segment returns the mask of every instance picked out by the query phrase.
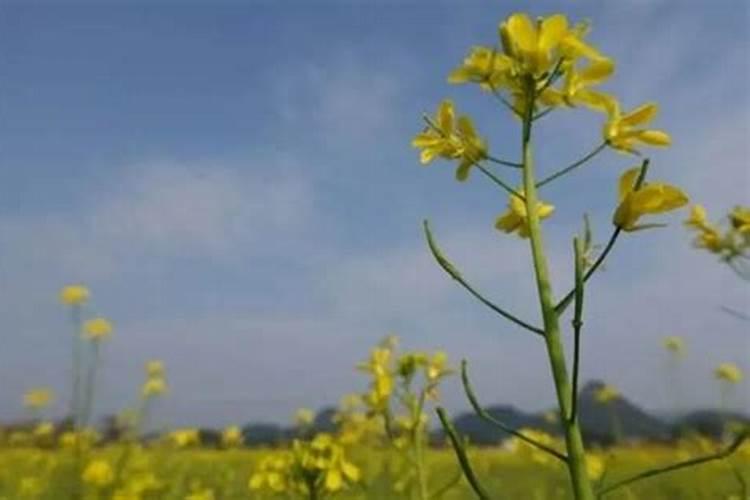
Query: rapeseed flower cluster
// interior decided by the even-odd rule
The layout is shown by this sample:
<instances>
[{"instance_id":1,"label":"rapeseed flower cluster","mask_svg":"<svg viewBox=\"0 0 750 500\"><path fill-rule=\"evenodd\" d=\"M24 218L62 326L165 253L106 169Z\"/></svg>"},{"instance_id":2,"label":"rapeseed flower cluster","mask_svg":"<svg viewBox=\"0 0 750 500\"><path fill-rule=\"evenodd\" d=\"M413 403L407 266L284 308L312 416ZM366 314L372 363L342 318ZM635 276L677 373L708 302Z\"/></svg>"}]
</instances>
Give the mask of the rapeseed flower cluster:
<instances>
[{"instance_id":1,"label":"rapeseed flower cluster","mask_svg":"<svg viewBox=\"0 0 750 500\"><path fill-rule=\"evenodd\" d=\"M693 242L694 246L705 250L716 255L742 277L750 280L750 270L747 265L747 261L750 260L750 207L740 206L734 207L726 217L728 224L724 227L709 221L706 209L701 205L694 205L691 209L689 217L684 222L687 227L696 233Z\"/></svg>"},{"instance_id":2,"label":"rapeseed flower cluster","mask_svg":"<svg viewBox=\"0 0 750 500\"><path fill-rule=\"evenodd\" d=\"M309 495L310 498L318 498L325 493L335 493L343 490L360 481L361 477L361 470L348 459L344 446L332 435L327 433L319 433L311 441L294 440L290 449L275 452L263 458L255 472L251 476L248 485L251 490L265 490L277 493L298 494Z\"/></svg>"},{"instance_id":3,"label":"rapeseed flower cluster","mask_svg":"<svg viewBox=\"0 0 750 500\"><path fill-rule=\"evenodd\" d=\"M558 14L533 20L525 13L515 13L499 24L499 45L472 47L463 62L449 74L448 81L454 84L476 84L496 97L508 107L514 115L526 121L533 121L556 109L583 107L603 114L602 145L581 160L542 181L540 186L570 172L608 147L618 152L637 155L641 146L668 146L672 143L669 134L661 130L649 128L658 111L657 103L645 103L630 111L624 111L617 98L598 89L614 74L615 62L585 40L591 28L587 23L572 24L564 15ZM509 192L508 210L496 219L495 226L498 230L524 238L529 237L528 210L534 210L540 220L551 216L555 206L538 200L532 205L526 203L523 189L513 189L482 163L489 162L523 170L527 165L496 158L490 153L487 141L481 137L469 115L456 113L454 102L447 98L440 103L434 117L426 117L427 127L412 140L412 145L421 150L420 160L424 165L438 158L458 162L456 177L460 182L468 179L470 170L475 167ZM677 188L663 183L635 183L639 169L623 173L620 183L619 203L613 219L614 225L628 232L657 225L637 223L642 216L670 211L687 204L687 196Z\"/></svg>"}]
</instances>

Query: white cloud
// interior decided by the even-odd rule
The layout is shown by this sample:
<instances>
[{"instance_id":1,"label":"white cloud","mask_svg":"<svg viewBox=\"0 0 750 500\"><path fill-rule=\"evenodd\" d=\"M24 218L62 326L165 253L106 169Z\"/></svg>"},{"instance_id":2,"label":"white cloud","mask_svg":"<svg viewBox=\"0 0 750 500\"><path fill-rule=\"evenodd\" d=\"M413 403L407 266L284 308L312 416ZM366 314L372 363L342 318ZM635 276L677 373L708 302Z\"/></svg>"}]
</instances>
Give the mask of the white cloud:
<instances>
[{"instance_id":1,"label":"white cloud","mask_svg":"<svg viewBox=\"0 0 750 500\"><path fill-rule=\"evenodd\" d=\"M330 138L330 144L344 144L366 140L372 141L374 137L394 124L398 116L398 106L403 88L393 71L374 65L370 59L364 60L355 53L345 52L324 61L316 61L281 69L273 75L273 88L280 115L289 126L317 138Z\"/></svg>"}]
</instances>

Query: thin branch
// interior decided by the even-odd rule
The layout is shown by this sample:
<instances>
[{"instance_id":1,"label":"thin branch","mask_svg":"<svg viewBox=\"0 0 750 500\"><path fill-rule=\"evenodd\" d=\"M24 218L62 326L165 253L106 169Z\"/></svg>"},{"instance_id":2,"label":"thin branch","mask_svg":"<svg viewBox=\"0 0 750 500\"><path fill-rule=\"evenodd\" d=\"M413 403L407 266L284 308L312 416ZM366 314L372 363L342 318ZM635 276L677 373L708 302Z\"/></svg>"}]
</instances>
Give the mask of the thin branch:
<instances>
[{"instance_id":1,"label":"thin branch","mask_svg":"<svg viewBox=\"0 0 750 500\"><path fill-rule=\"evenodd\" d=\"M580 159L566 167L543 179L536 184L536 187L539 188L572 171L592 159L607 147L607 143L603 142L587 154Z\"/></svg>"},{"instance_id":2,"label":"thin branch","mask_svg":"<svg viewBox=\"0 0 750 500\"><path fill-rule=\"evenodd\" d=\"M557 61L553 69L549 75L547 79L543 85L540 89L536 91L536 95L540 96L544 91L557 81L557 79L563 74L560 70L565 59L564 57L560 57Z\"/></svg>"},{"instance_id":3,"label":"thin branch","mask_svg":"<svg viewBox=\"0 0 750 500\"><path fill-rule=\"evenodd\" d=\"M478 480L473 470L465 449L464 445L458 436L455 429L446 416L445 411L442 407L437 407L436 411L440 420L444 430L449 437L453 448L464 474L472 489L480 500L489 500L491 497L481 485Z\"/></svg>"},{"instance_id":4,"label":"thin branch","mask_svg":"<svg viewBox=\"0 0 750 500\"><path fill-rule=\"evenodd\" d=\"M498 185L510 195L519 197L520 199L525 200L525 196L518 192L512 187L506 183L481 164L480 161L475 161L474 164L478 169L490 179Z\"/></svg>"},{"instance_id":5,"label":"thin branch","mask_svg":"<svg viewBox=\"0 0 750 500\"><path fill-rule=\"evenodd\" d=\"M523 165L520 163L503 160L487 154L485 157L488 161L501 165L509 167L518 169L522 169Z\"/></svg>"},{"instance_id":6,"label":"thin branch","mask_svg":"<svg viewBox=\"0 0 750 500\"><path fill-rule=\"evenodd\" d=\"M490 89L493 96L514 114L520 118L523 118L523 114L512 105L496 88L488 78L485 82Z\"/></svg>"},{"instance_id":7,"label":"thin branch","mask_svg":"<svg viewBox=\"0 0 750 500\"><path fill-rule=\"evenodd\" d=\"M432 499L437 499L442 497L446 493L457 485L460 481L463 476L462 470L459 470L454 477L443 486L437 489L437 490L428 496Z\"/></svg>"},{"instance_id":8,"label":"thin branch","mask_svg":"<svg viewBox=\"0 0 750 500\"><path fill-rule=\"evenodd\" d=\"M604 249L592 266L586 272L583 279L585 284L601 265L611 251L619 236L622 231L621 227L616 227L611 236ZM564 297L555 307L555 312L560 316L574 299L575 288L567 293ZM649 164L649 158L643 160L640 173L635 185L634 190L640 189L645 179Z\"/></svg>"},{"instance_id":9,"label":"thin branch","mask_svg":"<svg viewBox=\"0 0 750 500\"><path fill-rule=\"evenodd\" d=\"M466 360L462 360L461 367L461 376L464 389L472 407L477 415L484 420L494 425L507 433L512 435L525 442L547 453L564 462L567 462L567 457L558 451L524 435L524 434L500 421L487 412L481 405L476 397L468 377Z\"/></svg>"},{"instance_id":10,"label":"thin branch","mask_svg":"<svg viewBox=\"0 0 750 500\"><path fill-rule=\"evenodd\" d=\"M551 106L536 114L532 117L532 121L536 121L542 118L551 112L556 108L552 106Z\"/></svg>"},{"instance_id":11,"label":"thin branch","mask_svg":"<svg viewBox=\"0 0 750 500\"><path fill-rule=\"evenodd\" d=\"M487 299L477 291L468 283L464 280L460 273L446 257L445 257L435 241L429 227L429 223L426 219L423 223L426 239L430 250L433 256L442 269L461 285L472 295L481 302L494 311L508 320L540 336L544 336L543 330L528 323L507 312Z\"/></svg>"},{"instance_id":12,"label":"thin branch","mask_svg":"<svg viewBox=\"0 0 750 500\"><path fill-rule=\"evenodd\" d=\"M703 464L712 461L724 459L734 453L748 437L750 431L746 430L739 435L735 439L728 447L716 453L688 460L642 472L629 477L612 484L600 490L598 493L599 498L615 490L630 484L658 475L671 472L678 470Z\"/></svg>"},{"instance_id":13,"label":"thin branch","mask_svg":"<svg viewBox=\"0 0 750 500\"><path fill-rule=\"evenodd\" d=\"M622 231L618 226L613 232L610 238L602 252L597 259L587 271L584 276L583 280L585 284L590 277L594 274L604 261L612 249ZM555 307L555 312L560 316L570 304L574 297L575 293L575 289L571 289L566 295Z\"/></svg>"},{"instance_id":14,"label":"thin branch","mask_svg":"<svg viewBox=\"0 0 750 500\"><path fill-rule=\"evenodd\" d=\"M575 284L574 295L575 299L574 312L572 323L574 331L574 344L572 382L571 411L567 418L569 423L575 422L577 415L578 393L578 385L580 366L580 336L583 323L582 318L584 294L584 285L583 274L584 260L582 244L578 238L574 238L575 274Z\"/></svg>"},{"instance_id":15,"label":"thin branch","mask_svg":"<svg viewBox=\"0 0 750 500\"><path fill-rule=\"evenodd\" d=\"M750 316L742 312L727 306L721 306L720 308L723 312L727 313L736 318L745 321L750 321Z\"/></svg>"}]
</instances>

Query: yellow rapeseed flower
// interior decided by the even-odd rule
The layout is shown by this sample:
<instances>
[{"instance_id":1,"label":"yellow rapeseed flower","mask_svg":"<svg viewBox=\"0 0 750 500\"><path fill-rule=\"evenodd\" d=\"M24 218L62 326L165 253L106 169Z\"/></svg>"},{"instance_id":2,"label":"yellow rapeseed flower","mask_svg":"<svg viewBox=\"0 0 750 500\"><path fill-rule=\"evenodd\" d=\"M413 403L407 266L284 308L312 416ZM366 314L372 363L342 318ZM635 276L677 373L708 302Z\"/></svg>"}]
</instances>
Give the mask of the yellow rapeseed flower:
<instances>
[{"instance_id":1,"label":"yellow rapeseed flower","mask_svg":"<svg viewBox=\"0 0 750 500\"><path fill-rule=\"evenodd\" d=\"M88 340L95 341L100 341L104 340L110 336L113 328L111 322L102 317L96 317L85 322L83 326L83 337Z\"/></svg>"},{"instance_id":2,"label":"yellow rapeseed flower","mask_svg":"<svg viewBox=\"0 0 750 500\"><path fill-rule=\"evenodd\" d=\"M172 431L169 435L170 441L179 448L184 448L193 445L200 445L200 438L199 431L196 429L185 428L187 429L179 429Z\"/></svg>"},{"instance_id":3,"label":"yellow rapeseed flower","mask_svg":"<svg viewBox=\"0 0 750 500\"><path fill-rule=\"evenodd\" d=\"M479 137L470 118L466 116L461 116L456 120L453 102L445 99L440 105L434 119L430 121L427 127L413 139L412 146L421 149L420 160L421 164L427 164L438 157L450 160L460 160L456 173L456 178L460 181L467 180L471 166L486 157L487 148L484 140Z\"/></svg>"},{"instance_id":4,"label":"yellow rapeseed flower","mask_svg":"<svg viewBox=\"0 0 750 500\"><path fill-rule=\"evenodd\" d=\"M162 395L167 392L168 387L166 382L164 378L158 377L154 377L152 378L148 378L143 384L141 393L144 398L149 398L158 396Z\"/></svg>"},{"instance_id":5,"label":"yellow rapeseed flower","mask_svg":"<svg viewBox=\"0 0 750 500\"><path fill-rule=\"evenodd\" d=\"M528 217L525 201L518 196L514 195L510 195L507 211L498 217L496 221L495 228L510 234L516 232L522 238L528 238L529 234ZM544 219L550 216L554 211L554 206L538 200L537 202L536 209L539 219ZM524 191L521 191L522 196Z\"/></svg>"},{"instance_id":6,"label":"yellow rapeseed flower","mask_svg":"<svg viewBox=\"0 0 750 500\"><path fill-rule=\"evenodd\" d=\"M448 82L453 84L472 83L476 83L486 90L496 90L507 84L508 72L511 70L513 63L512 59L505 54L499 52L494 48L482 46L475 46L470 49L469 55L465 58L460 66L452 71L448 78Z\"/></svg>"},{"instance_id":7,"label":"yellow rapeseed flower","mask_svg":"<svg viewBox=\"0 0 750 500\"><path fill-rule=\"evenodd\" d=\"M695 204L697 205L692 206L690 211L689 216L683 223L687 226L696 229L703 229L709 225L706 208L699 204Z\"/></svg>"},{"instance_id":8,"label":"yellow rapeseed flower","mask_svg":"<svg viewBox=\"0 0 750 500\"><path fill-rule=\"evenodd\" d=\"M23 397L23 403L25 407L36 410L42 409L50 404L54 398L54 394L52 390L47 388L35 388L26 392Z\"/></svg>"},{"instance_id":9,"label":"yellow rapeseed flower","mask_svg":"<svg viewBox=\"0 0 750 500\"><path fill-rule=\"evenodd\" d=\"M655 226L654 224L642 225L637 225L639 219L644 215L662 213L682 207L688 203L688 196L678 188L664 183L645 183L636 191L635 187L640 169L636 167L625 171L620 178L619 187L619 204L612 219L614 224L626 231L633 231Z\"/></svg>"},{"instance_id":10,"label":"yellow rapeseed flower","mask_svg":"<svg viewBox=\"0 0 750 500\"><path fill-rule=\"evenodd\" d=\"M648 124L656 115L659 107L654 103L647 103L626 114L621 113L619 103L613 102L608 112L609 118L603 129L603 136L609 146L619 151L630 153L637 153L636 146L640 143L652 146L665 147L671 145L671 138L667 133L661 130L638 128L639 126Z\"/></svg>"},{"instance_id":11,"label":"yellow rapeseed flower","mask_svg":"<svg viewBox=\"0 0 750 500\"><path fill-rule=\"evenodd\" d=\"M500 33L505 53L517 62L522 72L535 76L540 75L550 70L557 57L557 52L563 39L570 33L567 18L560 13L543 19L538 23L533 22L526 13L516 13L500 24Z\"/></svg>"},{"instance_id":12,"label":"yellow rapeseed flower","mask_svg":"<svg viewBox=\"0 0 750 500\"><path fill-rule=\"evenodd\" d=\"M81 284L75 284L63 287L59 293L59 298L62 303L66 305L75 306L82 305L89 299L90 293L87 287Z\"/></svg>"},{"instance_id":13,"label":"yellow rapeseed flower","mask_svg":"<svg viewBox=\"0 0 750 500\"><path fill-rule=\"evenodd\" d=\"M296 411L294 418L294 422L297 427L306 427L310 426L313 422L315 418L315 413L311 410L307 408L301 408Z\"/></svg>"},{"instance_id":14,"label":"yellow rapeseed flower","mask_svg":"<svg viewBox=\"0 0 750 500\"><path fill-rule=\"evenodd\" d=\"M738 366L732 363L722 363L714 370L714 374L717 379L727 382L731 384L736 384L742 381L743 376L742 372Z\"/></svg>"},{"instance_id":15,"label":"yellow rapeseed flower","mask_svg":"<svg viewBox=\"0 0 750 500\"><path fill-rule=\"evenodd\" d=\"M731 211L729 216L732 227L741 234L750 235L750 207L738 206Z\"/></svg>"},{"instance_id":16,"label":"yellow rapeseed flower","mask_svg":"<svg viewBox=\"0 0 750 500\"><path fill-rule=\"evenodd\" d=\"M592 480L597 480L601 478L605 471L605 467L606 463L605 459L601 455L590 453L588 453L585 458L585 463L588 477Z\"/></svg>"},{"instance_id":17,"label":"yellow rapeseed flower","mask_svg":"<svg viewBox=\"0 0 750 500\"><path fill-rule=\"evenodd\" d=\"M114 479L114 472L111 466L107 461L101 459L97 459L92 461L87 465L82 474L82 480L86 483L99 488L105 487L112 483Z\"/></svg>"},{"instance_id":18,"label":"yellow rapeseed flower","mask_svg":"<svg viewBox=\"0 0 750 500\"><path fill-rule=\"evenodd\" d=\"M163 362L160 360L149 360L145 366L146 376L149 378L163 378L164 376L165 370Z\"/></svg>"},{"instance_id":19,"label":"yellow rapeseed flower","mask_svg":"<svg viewBox=\"0 0 750 500\"><path fill-rule=\"evenodd\" d=\"M685 352L685 347L684 338L677 336L669 336L664 338L663 344L666 349L671 352L677 355L681 355Z\"/></svg>"},{"instance_id":20,"label":"yellow rapeseed flower","mask_svg":"<svg viewBox=\"0 0 750 500\"><path fill-rule=\"evenodd\" d=\"M227 427L222 431L221 440L222 445L226 448L232 448L237 447L242 445L243 441L243 436L242 431L238 425L232 425Z\"/></svg>"}]
</instances>

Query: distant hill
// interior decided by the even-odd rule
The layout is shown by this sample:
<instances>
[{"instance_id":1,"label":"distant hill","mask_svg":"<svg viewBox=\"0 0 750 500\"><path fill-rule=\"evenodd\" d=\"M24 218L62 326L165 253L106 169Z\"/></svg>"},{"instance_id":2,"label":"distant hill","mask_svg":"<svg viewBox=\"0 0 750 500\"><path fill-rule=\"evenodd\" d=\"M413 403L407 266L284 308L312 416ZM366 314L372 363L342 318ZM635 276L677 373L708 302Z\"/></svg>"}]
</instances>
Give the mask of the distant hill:
<instances>
[{"instance_id":1,"label":"distant hill","mask_svg":"<svg viewBox=\"0 0 750 500\"><path fill-rule=\"evenodd\" d=\"M721 433L724 416L716 410L697 410L672 421L657 417L643 409L623 395L611 404L617 417L622 438L628 440L666 441L678 436L693 432L717 438ZM610 409L595 400L595 392L605 384L595 380L584 385L579 395L579 417L585 442L604 445L611 444L615 439ZM547 421L544 416L546 412L525 412L512 406L500 404L486 407L487 413L514 428L534 428L556 435L561 435L559 423ZM472 410L454 416L454 424L459 433L466 436L474 445L494 445L509 437L506 433L481 419ZM295 429L270 423L250 423L242 428L248 445L276 445L294 438ZM336 410L332 407L325 407L317 413L312 425L311 432L330 432L335 430L333 419ZM733 414L728 417L733 421L750 423L750 419L745 415ZM432 442L441 443L445 441L441 429L432 433Z\"/></svg>"},{"instance_id":2,"label":"distant hill","mask_svg":"<svg viewBox=\"0 0 750 500\"><path fill-rule=\"evenodd\" d=\"M675 436L679 436L694 432L707 436L717 438L721 436L726 422L738 422L746 424L750 424L750 417L737 413L731 413L727 414L714 410L697 410L687 414L680 418L675 422L673 427Z\"/></svg>"},{"instance_id":3,"label":"distant hill","mask_svg":"<svg viewBox=\"0 0 750 500\"><path fill-rule=\"evenodd\" d=\"M676 422L667 422L658 418L644 410L624 396L611 403L612 408L595 401L595 392L604 385L602 381L591 381L584 386L579 395L579 418L585 442L605 445L610 444L615 441L612 411L613 409L621 437L627 440L667 441L687 429L707 435L718 436L721 428L721 413L714 411L701 411L693 413ZM514 428L533 428L557 435L561 433L559 424L549 422L543 417L546 412L536 413L528 413L507 405L494 405L486 408L487 412L497 419ZM454 424L457 430L475 444L484 445L493 445L508 437L506 433L481 419L473 411L460 414L454 418ZM734 420L748 422L747 417L740 415L733 415ZM442 440L442 431L436 431L434 439Z\"/></svg>"}]
</instances>

